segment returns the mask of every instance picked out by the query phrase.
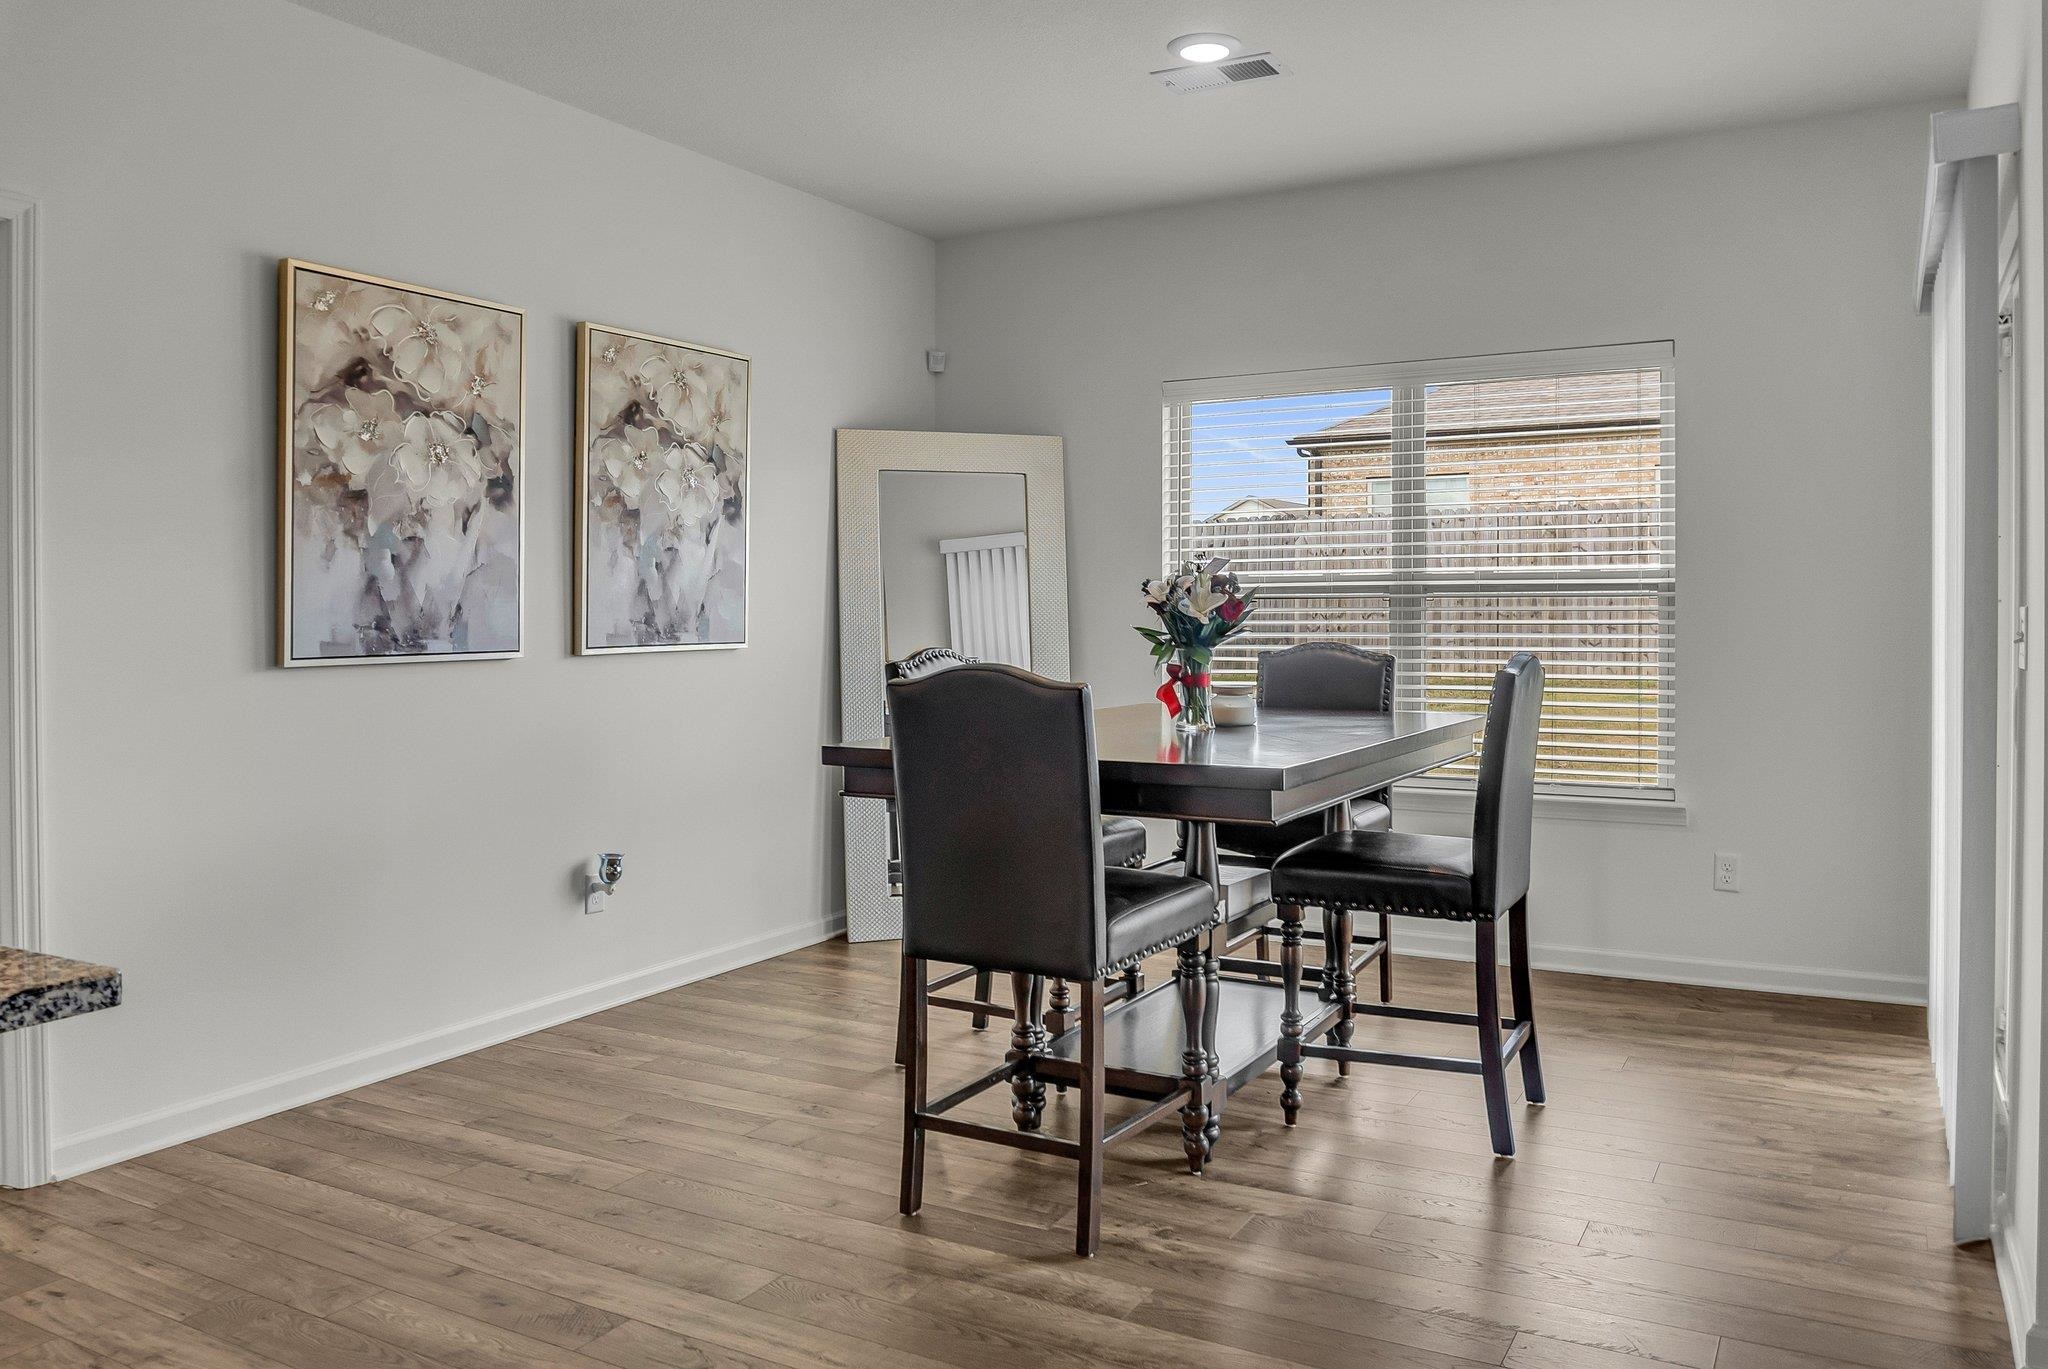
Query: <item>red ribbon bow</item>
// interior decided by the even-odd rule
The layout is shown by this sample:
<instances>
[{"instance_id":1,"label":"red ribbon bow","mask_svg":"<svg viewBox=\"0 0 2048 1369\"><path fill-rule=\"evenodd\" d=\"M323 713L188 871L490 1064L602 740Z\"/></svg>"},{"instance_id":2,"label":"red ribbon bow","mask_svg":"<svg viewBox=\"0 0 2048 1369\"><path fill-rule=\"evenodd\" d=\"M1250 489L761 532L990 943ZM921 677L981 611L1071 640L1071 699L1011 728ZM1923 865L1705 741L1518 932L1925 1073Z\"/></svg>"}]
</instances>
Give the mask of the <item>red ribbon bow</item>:
<instances>
[{"instance_id":1,"label":"red ribbon bow","mask_svg":"<svg viewBox=\"0 0 2048 1369\"><path fill-rule=\"evenodd\" d=\"M1177 718L1184 706L1184 699L1188 688L1208 688L1212 677L1205 671L1199 673L1190 671L1178 662L1172 662L1167 665L1168 680L1160 686L1155 695L1168 711L1170 718Z\"/></svg>"}]
</instances>

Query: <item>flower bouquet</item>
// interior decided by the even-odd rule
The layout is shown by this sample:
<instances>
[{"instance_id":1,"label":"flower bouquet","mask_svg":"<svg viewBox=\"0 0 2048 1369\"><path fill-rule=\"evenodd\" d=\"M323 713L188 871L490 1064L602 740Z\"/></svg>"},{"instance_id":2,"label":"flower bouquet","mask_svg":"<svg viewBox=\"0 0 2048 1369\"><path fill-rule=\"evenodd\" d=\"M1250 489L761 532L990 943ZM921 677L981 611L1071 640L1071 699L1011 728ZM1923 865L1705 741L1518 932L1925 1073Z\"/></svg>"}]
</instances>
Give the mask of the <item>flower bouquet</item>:
<instances>
[{"instance_id":1,"label":"flower bouquet","mask_svg":"<svg viewBox=\"0 0 2048 1369\"><path fill-rule=\"evenodd\" d=\"M1164 664L1167 678L1156 694L1182 731L1207 731L1212 725L1210 664L1216 647L1244 626L1253 608L1256 590L1242 590L1235 575L1227 571L1228 558L1215 557L1204 563L1189 561L1162 577L1141 582L1146 605L1158 615L1162 626L1134 629L1151 643L1154 660Z\"/></svg>"}]
</instances>

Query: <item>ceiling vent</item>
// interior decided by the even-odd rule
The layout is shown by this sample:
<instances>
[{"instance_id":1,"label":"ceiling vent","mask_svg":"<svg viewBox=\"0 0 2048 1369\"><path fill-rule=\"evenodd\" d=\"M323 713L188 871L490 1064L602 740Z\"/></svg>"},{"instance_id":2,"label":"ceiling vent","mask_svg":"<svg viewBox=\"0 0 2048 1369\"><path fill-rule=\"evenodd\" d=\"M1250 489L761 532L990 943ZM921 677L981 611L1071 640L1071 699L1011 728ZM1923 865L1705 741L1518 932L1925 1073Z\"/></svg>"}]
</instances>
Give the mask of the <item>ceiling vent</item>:
<instances>
[{"instance_id":1,"label":"ceiling vent","mask_svg":"<svg viewBox=\"0 0 2048 1369\"><path fill-rule=\"evenodd\" d=\"M1151 73L1167 87L1177 92L1190 92L1211 90L1288 74L1287 70L1272 53L1265 52L1240 55L1224 61L1169 68Z\"/></svg>"}]
</instances>

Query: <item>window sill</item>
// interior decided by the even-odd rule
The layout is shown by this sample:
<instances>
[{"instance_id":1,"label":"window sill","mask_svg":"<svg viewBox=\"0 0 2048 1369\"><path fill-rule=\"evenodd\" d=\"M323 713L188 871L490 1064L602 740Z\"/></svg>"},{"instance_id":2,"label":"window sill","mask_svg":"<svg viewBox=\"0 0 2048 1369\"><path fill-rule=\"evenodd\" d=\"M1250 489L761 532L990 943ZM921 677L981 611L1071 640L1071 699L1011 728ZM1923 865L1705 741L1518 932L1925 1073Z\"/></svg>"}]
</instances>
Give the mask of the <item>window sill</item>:
<instances>
[{"instance_id":1,"label":"window sill","mask_svg":"<svg viewBox=\"0 0 2048 1369\"><path fill-rule=\"evenodd\" d=\"M1683 827L1689 826L1689 812L1682 799L1642 799L1539 793L1535 796L1534 813L1537 819ZM1395 786L1395 814L1403 812L1460 814L1470 817L1475 799L1471 790L1407 784Z\"/></svg>"}]
</instances>

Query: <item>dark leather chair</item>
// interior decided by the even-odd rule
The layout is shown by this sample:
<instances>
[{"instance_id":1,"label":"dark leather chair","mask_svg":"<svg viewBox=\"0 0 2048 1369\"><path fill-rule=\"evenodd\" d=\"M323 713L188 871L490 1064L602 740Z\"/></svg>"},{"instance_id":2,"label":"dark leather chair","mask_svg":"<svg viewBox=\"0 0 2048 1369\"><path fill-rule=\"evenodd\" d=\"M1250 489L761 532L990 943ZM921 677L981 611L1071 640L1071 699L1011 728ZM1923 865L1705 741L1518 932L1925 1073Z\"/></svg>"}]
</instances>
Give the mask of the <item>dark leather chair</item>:
<instances>
[{"instance_id":1,"label":"dark leather chair","mask_svg":"<svg viewBox=\"0 0 2048 1369\"><path fill-rule=\"evenodd\" d=\"M1101 820L1105 865L1135 868L1143 866L1147 852L1147 832L1141 819L1125 816L1105 816ZM889 681L918 678L959 665L975 663L975 659L947 648L928 647L885 665L885 678ZM901 878L900 861L896 852L891 851L890 884L900 892Z\"/></svg>"},{"instance_id":2,"label":"dark leather chair","mask_svg":"<svg viewBox=\"0 0 2048 1369\"><path fill-rule=\"evenodd\" d=\"M993 976L986 968L970 966L946 970L928 986L935 994L972 978L971 998L930 997L929 1006L969 1012L974 1031L985 1030L991 1013L1001 1014L1001 1006L992 1004ZM1100 819L1105 865L1138 868L1144 865L1147 852L1147 833L1142 820L1125 816L1108 816ZM974 663L974 659L947 648L926 647L899 660L884 663L886 681L920 678L956 666ZM902 894L902 866L892 803L890 807L888 880L892 893ZM1053 1021L1062 1023L1071 998L1064 983L1056 983L1053 990ZM896 1064L905 1064L907 1048L906 1027L899 1021ZM1142 976L1134 970L1120 992L1126 997L1142 990Z\"/></svg>"},{"instance_id":3,"label":"dark leather chair","mask_svg":"<svg viewBox=\"0 0 2048 1369\"><path fill-rule=\"evenodd\" d=\"M1393 656L1337 642L1311 641L1258 656L1258 701L1262 706L1281 709L1391 712L1393 704L1397 662ZM1276 826L1218 823L1217 845L1231 863L1269 867L1280 855L1326 832L1325 817L1319 813ZM1377 960L1381 1002L1391 1001L1392 984L1390 930L1386 917L1380 917L1373 936L1354 940L1355 961L1346 971L1351 975ZM1389 830L1392 825L1392 791L1383 790L1351 800L1351 827L1356 830ZM1255 935L1257 961L1274 969L1268 941L1269 918L1261 917L1256 927L1247 927L1231 938L1233 947ZM1325 934L1325 961L1330 964L1335 954L1334 936Z\"/></svg>"},{"instance_id":4,"label":"dark leather chair","mask_svg":"<svg viewBox=\"0 0 2048 1369\"><path fill-rule=\"evenodd\" d=\"M1392 711L1396 665L1394 656L1335 642L1309 642L1259 655L1257 697L1259 705L1278 709L1387 712ZM1294 847L1325 832L1321 816L1308 816L1277 826L1220 823L1217 828L1219 848L1241 859L1264 866ZM1382 791L1351 800L1352 827L1363 830L1385 830L1392 827L1391 791Z\"/></svg>"},{"instance_id":5,"label":"dark leather chair","mask_svg":"<svg viewBox=\"0 0 2048 1369\"><path fill-rule=\"evenodd\" d=\"M1169 1110L1179 1109L1190 1166L1198 1172L1208 1152L1211 1092L1204 1038L1213 1009L1198 952L1201 935L1218 917L1210 883L1174 873L1106 866L1102 853L1096 747L1089 689L1002 665L970 664L889 685L895 782L905 875L903 1009L912 1045L906 1067L901 1211L913 1215L921 1205L925 1136L935 1130L1073 1158L1080 1162L1077 1251L1093 1255L1099 1243L1102 1163L1106 1146ZM1113 1129L1105 1128L1104 980L1158 950L1180 947L1186 1079ZM927 1106L927 961L978 965L1011 975L1015 1004L1011 1050L1004 1064ZM1038 1014L1044 982L1055 977L1079 986L1078 1029L1063 1039L1072 1049L1058 1053ZM1040 1134L1046 1082L1068 1085L1080 1094L1080 1136L1073 1142ZM955 1106L1007 1079L1012 1087L1014 1132L952 1116Z\"/></svg>"},{"instance_id":6,"label":"dark leather chair","mask_svg":"<svg viewBox=\"0 0 2048 1369\"><path fill-rule=\"evenodd\" d=\"M1494 1151L1505 1158L1516 1149L1506 1089L1505 1065L1519 1055L1528 1102L1541 1105L1545 1097L1534 1019L1526 920L1530 873L1534 785L1544 670L1537 657L1524 651L1513 656L1494 678L1481 752L1472 835L1470 839L1377 831L1338 832L1315 838L1280 857L1272 867L1272 892L1283 922L1282 1104L1287 1123L1293 1125L1300 1103L1301 1058L1310 1057L1479 1073L1482 1077ZM1357 1005L1351 985L1340 985L1341 1020L1348 1024L1354 1013L1475 1026L1478 1034L1478 1059L1448 1059L1356 1049L1347 1044L1304 1045L1298 1004L1302 977L1301 912L1304 905L1322 908L1334 917L1341 964L1354 911L1471 922L1476 933L1477 1011L1469 1015L1385 1005ZM1497 927L1508 922L1512 1018L1500 1017L1497 978Z\"/></svg>"}]
</instances>

